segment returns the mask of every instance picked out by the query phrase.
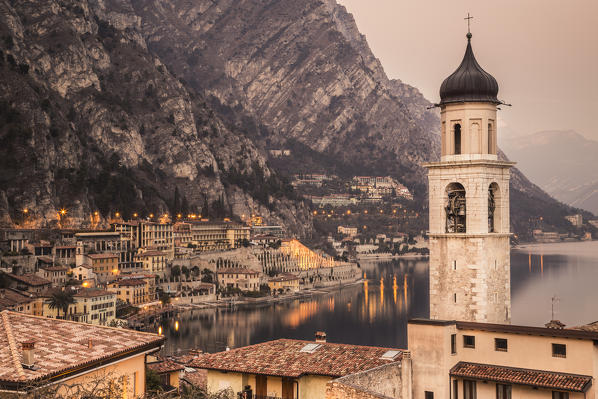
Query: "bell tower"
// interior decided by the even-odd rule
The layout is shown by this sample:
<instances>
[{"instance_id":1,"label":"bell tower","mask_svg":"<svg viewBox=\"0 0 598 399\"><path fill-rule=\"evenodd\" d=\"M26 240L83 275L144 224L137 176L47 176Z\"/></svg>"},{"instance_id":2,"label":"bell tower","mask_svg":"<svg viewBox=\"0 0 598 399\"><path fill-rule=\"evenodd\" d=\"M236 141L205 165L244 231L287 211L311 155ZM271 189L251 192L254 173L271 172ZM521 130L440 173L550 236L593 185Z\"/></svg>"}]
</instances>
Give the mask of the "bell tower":
<instances>
[{"instance_id":1,"label":"bell tower","mask_svg":"<svg viewBox=\"0 0 598 399\"><path fill-rule=\"evenodd\" d=\"M510 169L515 163L500 161L497 156L497 106L502 103L497 99L498 89L497 81L478 64L474 56L471 44L472 34L468 33L465 55L459 67L442 84L440 89L441 129L441 161L423 165L428 169L429 187L430 319L471 321L495 323L510 323L511 314L510 287L510 252L509 187Z\"/></svg>"}]
</instances>

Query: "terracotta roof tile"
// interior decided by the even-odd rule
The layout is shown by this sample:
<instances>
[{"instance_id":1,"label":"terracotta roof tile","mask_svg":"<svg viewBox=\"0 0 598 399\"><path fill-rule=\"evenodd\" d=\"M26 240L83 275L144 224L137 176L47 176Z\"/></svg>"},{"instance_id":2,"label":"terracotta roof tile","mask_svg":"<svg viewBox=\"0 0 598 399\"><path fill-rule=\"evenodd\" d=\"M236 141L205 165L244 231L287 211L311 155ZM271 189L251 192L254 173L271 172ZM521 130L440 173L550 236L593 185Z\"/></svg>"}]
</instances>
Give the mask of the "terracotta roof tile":
<instances>
[{"instance_id":1,"label":"terracotta roof tile","mask_svg":"<svg viewBox=\"0 0 598 399\"><path fill-rule=\"evenodd\" d=\"M169 373L183 370L185 369L184 365L168 360L163 360L165 361L160 361L152 363L147 363L147 368L159 374L165 373Z\"/></svg>"},{"instance_id":2,"label":"terracotta roof tile","mask_svg":"<svg viewBox=\"0 0 598 399\"><path fill-rule=\"evenodd\" d=\"M98 254L87 254L86 256L92 259L101 259L114 258L118 258L119 256L118 254L112 253L102 253Z\"/></svg>"},{"instance_id":3,"label":"terracotta roof tile","mask_svg":"<svg viewBox=\"0 0 598 399\"><path fill-rule=\"evenodd\" d=\"M1 311L0 316L0 385L23 381L29 381L46 378L77 368L92 365L97 362L125 355L131 351L157 348L163 343L164 338L154 334L140 332L132 330L100 326L42 317L7 311ZM35 341L35 362L36 370L24 369L21 364L22 352L22 344L26 341ZM92 347L88 347L88 339L91 339Z\"/></svg>"},{"instance_id":4,"label":"terracotta roof tile","mask_svg":"<svg viewBox=\"0 0 598 399\"><path fill-rule=\"evenodd\" d=\"M34 274L30 274L18 275L10 274L7 275L11 278L27 285L34 286L38 286L51 285L51 282Z\"/></svg>"},{"instance_id":5,"label":"terracotta roof tile","mask_svg":"<svg viewBox=\"0 0 598 399\"><path fill-rule=\"evenodd\" d=\"M527 385L543 388L577 392L585 392L591 385L592 381L592 377L588 376L546 371L499 366L464 362L458 362L450 371L450 376L514 384Z\"/></svg>"},{"instance_id":6,"label":"terracotta roof tile","mask_svg":"<svg viewBox=\"0 0 598 399\"><path fill-rule=\"evenodd\" d=\"M318 345L313 341L306 341L286 339L281 339L212 354L207 354L190 362L189 366L197 368L287 377L298 377L304 375L318 375L338 377L366 370L400 360L402 353L399 349L328 343L322 343L311 353L300 351L309 344ZM380 359L388 351L398 351L397 356L391 360Z\"/></svg>"}]
</instances>

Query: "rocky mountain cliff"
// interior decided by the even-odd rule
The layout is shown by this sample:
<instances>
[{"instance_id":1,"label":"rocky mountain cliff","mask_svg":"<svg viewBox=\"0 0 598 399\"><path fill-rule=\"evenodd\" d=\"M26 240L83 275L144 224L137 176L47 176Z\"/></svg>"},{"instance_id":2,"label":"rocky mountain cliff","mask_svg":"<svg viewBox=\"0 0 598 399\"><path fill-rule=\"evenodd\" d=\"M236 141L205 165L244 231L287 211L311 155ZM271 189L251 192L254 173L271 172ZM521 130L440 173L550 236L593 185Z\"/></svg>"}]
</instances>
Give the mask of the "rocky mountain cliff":
<instances>
[{"instance_id":1,"label":"rocky mountain cliff","mask_svg":"<svg viewBox=\"0 0 598 399\"><path fill-rule=\"evenodd\" d=\"M0 136L3 146L0 206L5 219L18 219L24 206L36 210L42 219L50 220L62 206L82 220L96 208L107 216L116 209L126 213L205 208L214 214L259 212L304 234L309 227L309 214L280 175L307 166L331 173L392 175L407 185L425 211L426 180L422 162L432 160L439 153L438 116L418 90L397 80L389 80L349 13L333 0L0 0L1 97L3 123ZM543 215L547 225L559 226L567 210L515 170L512 191L514 228L521 232L527 228L528 217ZM267 148L291 148L293 156L275 171L267 159Z\"/></svg>"},{"instance_id":2,"label":"rocky mountain cliff","mask_svg":"<svg viewBox=\"0 0 598 399\"><path fill-rule=\"evenodd\" d=\"M89 221L95 211L105 216L175 212L203 212L216 217L233 212L238 215L256 212L295 228L296 233L305 234L305 226L310 226L309 213L292 191L266 164L266 159L249 139L224 125L201 94L182 83L158 57L150 52L141 29L142 20L127 1L11 1L1 0L0 5L0 119L1 162L0 191L0 212L5 223L20 222L25 216L32 226L45 224L56 219L57 209L66 208L69 220L75 223Z\"/></svg>"}]
</instances>

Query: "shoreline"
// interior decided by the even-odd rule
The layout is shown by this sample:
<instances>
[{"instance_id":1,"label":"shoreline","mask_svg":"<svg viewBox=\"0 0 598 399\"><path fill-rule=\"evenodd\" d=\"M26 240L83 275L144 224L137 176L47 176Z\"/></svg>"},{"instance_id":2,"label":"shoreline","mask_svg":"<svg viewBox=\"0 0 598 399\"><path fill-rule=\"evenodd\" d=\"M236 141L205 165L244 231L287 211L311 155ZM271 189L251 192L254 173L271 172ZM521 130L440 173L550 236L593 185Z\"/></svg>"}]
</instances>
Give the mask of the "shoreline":
<instances>
[{"instance_id":1,"label":"shoreline","mask_svg":"<svg viewBox=\"0 0 598 399\"><path fill-rule=\"evenodd\" d=\"M207 309L226 308L245 307L265 305L288 302L298 299L310 298L316 296L328 294L342 288L360 284L364 281L361 277L359 279L347 282L320 287L314 287L305 289L289 294L281 295L276 297L271 295L258 298L243 297L239 299L221 300L194 304L174 305L178 311L182 311L198 309Z\"/></svg>"}]
</instances>

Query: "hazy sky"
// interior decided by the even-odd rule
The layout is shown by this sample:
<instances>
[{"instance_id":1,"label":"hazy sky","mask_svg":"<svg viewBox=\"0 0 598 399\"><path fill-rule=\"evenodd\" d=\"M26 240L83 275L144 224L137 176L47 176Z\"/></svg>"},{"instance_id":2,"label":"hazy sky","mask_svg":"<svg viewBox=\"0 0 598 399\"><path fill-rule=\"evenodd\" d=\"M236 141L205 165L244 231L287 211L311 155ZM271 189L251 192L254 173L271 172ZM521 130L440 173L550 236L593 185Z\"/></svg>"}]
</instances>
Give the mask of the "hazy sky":
<instances>
[{"instance_id":1,"label":"hazy sky","mask_svg":"<svg viewBox=\"0 0 598 399\"><path fill-rule=\"evenodd\" d=\"M354 16L361 33L365 34L373 52L381 61L388 76L415 86L432 102L439 102L438 90L443 80L457 68L464 54L466 44L467 22L463 19L469 11L474 18L471 23L473 50L480 65L497 79L500 89L498 98L514 106L502 108L498 117L506 124L501 132L522 135L542 130L561 129L572 129L591 139L598 140L598 33L598 0L426 0L339 0Z\"/></svg>"}]
</instances>

